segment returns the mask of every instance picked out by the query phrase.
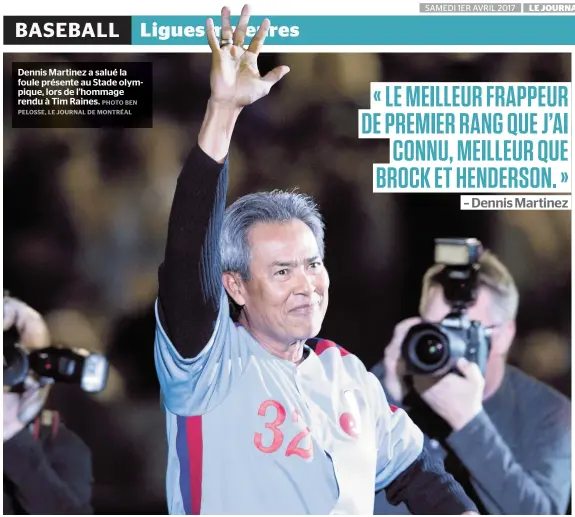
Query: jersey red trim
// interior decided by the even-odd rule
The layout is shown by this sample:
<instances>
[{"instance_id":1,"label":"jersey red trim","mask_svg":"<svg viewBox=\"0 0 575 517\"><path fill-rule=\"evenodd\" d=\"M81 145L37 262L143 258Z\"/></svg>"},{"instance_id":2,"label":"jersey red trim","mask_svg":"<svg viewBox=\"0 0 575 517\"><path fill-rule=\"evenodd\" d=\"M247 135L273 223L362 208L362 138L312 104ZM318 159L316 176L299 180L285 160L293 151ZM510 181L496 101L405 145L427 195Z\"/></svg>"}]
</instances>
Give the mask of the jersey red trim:
<instances>
[{"instance_id":1,"label":"jersey red trim","mask_svg":"<svg viewBox=\"0 0 575 517\"><path fill-rule=\"evenodd\" d=\"M325 350L332 348L336 348L339 352L341 356L345 356L349 354L349 352L343 348L332 341L322 339L318 341L318 342L315 346L315 352L318 356L322 354Z\"/></svg>"},{"instance_id":2,"label":"jersey red trim","mask_svg":"<svg viewBox=\"0 0 575 517\"><path fill-rule=\"evenodd\" d=\"M202 487L203 467L203 446L202 419L201 415L200 416L188 417L186 421L186 432L188 444L190 486L191 496L191 511L192 515L199 515L201 508Z\"/></svg>"}]
</instances>

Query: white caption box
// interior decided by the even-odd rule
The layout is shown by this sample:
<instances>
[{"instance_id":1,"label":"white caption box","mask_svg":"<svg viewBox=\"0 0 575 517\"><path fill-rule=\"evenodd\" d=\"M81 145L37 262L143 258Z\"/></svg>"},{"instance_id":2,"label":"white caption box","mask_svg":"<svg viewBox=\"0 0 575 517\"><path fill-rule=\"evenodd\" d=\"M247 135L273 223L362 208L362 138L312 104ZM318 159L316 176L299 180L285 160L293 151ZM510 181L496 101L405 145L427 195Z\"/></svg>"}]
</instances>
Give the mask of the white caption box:
<instances>
[{"instance_id":1,"label":"white caption box","mask_svg":"<svg viewBox=\"0 0 575 517\"><path fill-rule=\"evenodd\" d=\"M460 195L460 206L461 210L558 210L571 210L571 195Z\"/></svg>"}]
</instances>

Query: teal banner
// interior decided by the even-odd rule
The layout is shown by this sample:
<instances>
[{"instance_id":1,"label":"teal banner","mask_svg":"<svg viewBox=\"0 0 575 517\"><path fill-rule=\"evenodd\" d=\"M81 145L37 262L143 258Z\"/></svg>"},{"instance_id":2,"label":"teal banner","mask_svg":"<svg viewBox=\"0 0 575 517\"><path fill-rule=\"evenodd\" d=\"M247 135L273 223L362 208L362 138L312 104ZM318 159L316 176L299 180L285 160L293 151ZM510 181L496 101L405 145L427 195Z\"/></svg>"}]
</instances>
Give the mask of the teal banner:
<instances>
[{"instance_id":1,"label":"teal banner","mask_svg":"<svg viewBox=\"0 0 575 517\"><path fill-rule=\"evenodd\" d=\"M442 16L432 15L397 16L292 16L270 16L271 25L266 44L271 45L293 46L314 45L332 46L337 45L451 45L455 46L474 45L575 45L575 16L491 15ZM132 45L207 45L205 30L206 16L132 16ZM253 36L264 16L250 18L247 42ZM220 15L213 15L213 19L219 32ZM240 19L232 16L232 25Z\"/></svg>"}]
</instances>

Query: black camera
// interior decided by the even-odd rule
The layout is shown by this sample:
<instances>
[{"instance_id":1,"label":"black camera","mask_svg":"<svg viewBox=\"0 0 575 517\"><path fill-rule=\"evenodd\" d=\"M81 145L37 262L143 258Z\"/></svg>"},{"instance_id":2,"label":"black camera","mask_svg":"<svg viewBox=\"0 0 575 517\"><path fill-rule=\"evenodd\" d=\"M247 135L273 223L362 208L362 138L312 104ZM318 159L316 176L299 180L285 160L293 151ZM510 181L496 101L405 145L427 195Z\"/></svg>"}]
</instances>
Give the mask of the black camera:
<instances>
[{"instance_id":1,"label":"black camera","mask_svg":"<svg viewBox=\"0 0 575 517\"><path fill-rule=\"evenodd\" d=\"M477 364L484 375L485 368L491 343L490 338L490 331L479 322L470 320L467 315L467 309L476 302L479 283L479 259L483 251L483 245L476 239L467 238L463 239L435 239L435 263L444 266L436 279L443 288L445 298L452 308L449 313L440 323L423 323L413 326L408 332L402 344L402 356L406 364L407 371L412 374L442 376L455 369L455 364L461 356Z\"/></svg>"},{"instance_id":2,"label":"black camera","mask_svg":"<svg viewBox=\"0 0 575 517\"><path fill-rule=\"evenodd\" d=\"M30 371L34 372L40 378L49 379L53 381L79 385L85 392L101 392L105 387L107 382L109 367L107 359L103 355L91 353L83 349L65 347L56 345L28 352L19 344L20 336L15 326L3 332L3 349L4 359L3 382L4 386L14 388L22 384Z\"/></svg>"}]
</instances>

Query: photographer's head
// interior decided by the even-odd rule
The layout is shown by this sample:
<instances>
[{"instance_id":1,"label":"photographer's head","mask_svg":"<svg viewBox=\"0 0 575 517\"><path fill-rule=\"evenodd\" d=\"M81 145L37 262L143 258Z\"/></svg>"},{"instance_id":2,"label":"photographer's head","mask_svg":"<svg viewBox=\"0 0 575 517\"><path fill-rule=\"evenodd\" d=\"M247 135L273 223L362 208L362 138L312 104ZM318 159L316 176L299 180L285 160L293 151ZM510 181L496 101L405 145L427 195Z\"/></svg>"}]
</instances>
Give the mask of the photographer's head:
<instances>
[{"instance_id":1,"label":"photographer's head","mask_svg":"<svg viewBox=\"0 0 575 517\"><path fill-rule=\"evenodd\" d=\"M312 198L298 193L274 191L251 194L240 198L227 209L222 228L220 248L224 273L223 282L228 294L241 309L240 321L263 345L277 351L295 342L300 342L317 335L321 327L328 304L329 277L323 264L324 250L324 231L322 218Z\"/></svg>"},{"instance_id":2,"label":"photographer's head","mask_svg":"<svg viewBox=\"0 0 575 517\"><path fill-rule=\"evenodd\" d=\"M471 320L479 321L482 325L491 330L491 345L488 364L488 368L492 361L501 359L505 360L515 335L515 321L518 309L519 297L516 285L509 271L497 257L487 249L479 258L479 287L476 301L469 309L467 313ZM445 299L443 288L437 279L445 266L436 264L428 269L423 279L419 310L423 320L434 322L440 322L450 312L450 305Z\"/></svg>"}]
</instances>

